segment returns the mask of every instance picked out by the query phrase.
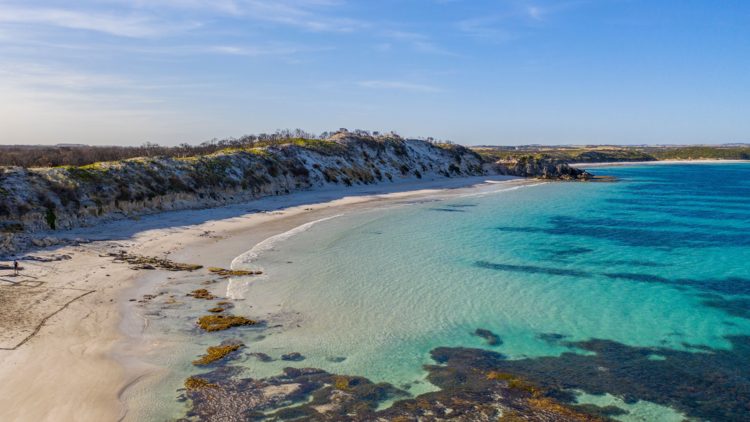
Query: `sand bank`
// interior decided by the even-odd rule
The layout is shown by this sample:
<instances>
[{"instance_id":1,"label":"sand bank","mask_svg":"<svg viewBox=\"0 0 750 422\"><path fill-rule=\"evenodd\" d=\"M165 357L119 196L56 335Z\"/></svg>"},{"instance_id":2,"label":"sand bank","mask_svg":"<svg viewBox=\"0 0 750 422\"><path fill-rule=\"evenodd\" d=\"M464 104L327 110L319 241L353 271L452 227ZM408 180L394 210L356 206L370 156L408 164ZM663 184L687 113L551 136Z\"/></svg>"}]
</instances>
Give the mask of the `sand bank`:
<instances>
[{"instance_id":1,"label":"sand bank","mask_svg":"<svg viewBox=\"0 0 750 422\"><path fill-rule=\"evenodd\" d=\"M211 209L165 213L132 220L117 221L93 228L76 229L66 232L66 236L93 240L90 244L52 248L21 256L22 276L13 277L10 270L0 270L0 297L3 301L0 317L0 421L108 421L121 419L127 412L118 398L125 388L140 377L159 370L142 363L137 357L160 347L139 338L146 322L136 314L133 299L149 292L171 274L164 270L131 270L127 264L113 262L107 254L122 250L141 255L167 257L175 261L227 268L238 251L246 250L264 239L305 223L357 208L437 196L466 194L495 183L526 184L535 182L508 176L486 176L455 179L429 179L336 189L323 189ZM33 256L42 260L27 260Z\"/></svg>"}]
</instances>

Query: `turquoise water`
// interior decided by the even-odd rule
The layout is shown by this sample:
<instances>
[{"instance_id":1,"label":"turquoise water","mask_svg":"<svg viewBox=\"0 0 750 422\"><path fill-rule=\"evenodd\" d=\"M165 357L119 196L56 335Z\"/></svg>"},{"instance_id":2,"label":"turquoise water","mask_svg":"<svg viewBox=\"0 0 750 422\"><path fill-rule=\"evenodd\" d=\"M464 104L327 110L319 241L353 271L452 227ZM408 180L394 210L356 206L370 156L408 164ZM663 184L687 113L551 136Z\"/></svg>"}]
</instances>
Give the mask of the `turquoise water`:
<instances>
[{"instance_id":1,"label":"turquoise water","mask_svg":"<svg viewBox=\"0 0 750 422\"><path fill-rule=\"evenodd\" d=\"M222 339L239 339L249 346L236 364L248 367L248 377L276 376L284 366L317 367L336 373L363 376L405 387L414 395L433 390L420 366L431 363L428 351L441 345L492 349L512 360L543 356L558 356L571 350L559 341L549 341L552 334L571 342L593 339L610 340L630 346L692 351L704 346L713 349L731 349L727 336L749 335L750 257L750 164L613 167L589 170L594 174L620 177L620 183L549 183L524 186L517 189L397 205L341 215L306 226L265 243L234 261L233 268L263 270L263 277L231 279L227 294L237 300L231 314L267 320L269 328L233 330L205 337L190 326L200 311L154 322L152 329L178 343L200 336L180 353L152 360L173 369L173 375L154 385L173 392L187 376L201 372L188 362ZM620 420L681 420L682 415L666 407L644 402L630 405L631 414ZM301 362L276 361L263 364L248 354L261 351L277 359L284 353L298 352L307 358ZM502 344L493 346L472 333L479 327L499 335ZM618 397L582 396L579 401L618 405ZM164 398L164 411L153 415L179 416L180 407ZM184 280L184 289L195 288L195 280Z\"/></svg>"}]
</instances>

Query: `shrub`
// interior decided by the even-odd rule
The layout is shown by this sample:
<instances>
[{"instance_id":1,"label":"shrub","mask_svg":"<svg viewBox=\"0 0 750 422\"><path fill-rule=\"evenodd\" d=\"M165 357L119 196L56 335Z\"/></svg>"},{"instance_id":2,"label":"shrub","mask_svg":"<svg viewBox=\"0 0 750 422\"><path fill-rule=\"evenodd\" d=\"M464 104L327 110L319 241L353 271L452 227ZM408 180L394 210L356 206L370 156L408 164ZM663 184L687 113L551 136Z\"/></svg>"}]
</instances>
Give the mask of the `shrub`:
<instances>
[{"instance_id":1,"label":"shrub","mask_svg":"<svg viewBox=\"0 0 750 422\"><path fill-rule=\"evenodd\" d=\"M57 218L53 210L48 208L47 209L45 215L45 220L50 228L53 230L57 229L56 228L56 218Z\"/></svg>"}]
</instances>

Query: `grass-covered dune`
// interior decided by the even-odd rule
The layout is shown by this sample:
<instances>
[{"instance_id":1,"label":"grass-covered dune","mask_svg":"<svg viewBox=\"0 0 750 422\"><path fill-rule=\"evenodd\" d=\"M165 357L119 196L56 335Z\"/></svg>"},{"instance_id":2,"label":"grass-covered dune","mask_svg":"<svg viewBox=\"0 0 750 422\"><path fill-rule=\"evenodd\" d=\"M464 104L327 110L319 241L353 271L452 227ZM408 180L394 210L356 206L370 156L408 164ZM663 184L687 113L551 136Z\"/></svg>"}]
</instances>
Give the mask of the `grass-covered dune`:
<instances>
[{"instance_id":1,"label":"grass-covered dune","mask_svg":"<svg viewBox=\"0 0 750 422\"><path fill-rule=\"evenodd\" d=\"M471 150L457 145L436 145L425 141L404 139L393 135L377 137L340 133L326 140L306 139L290 139L287 143L268 147L226 149L204 156L180 158L149 157L97 163L80 167L69 166L46 168L0 167L0 230L34 232L92 225L102 219L117 219L172 210L207 207L246 201L269 195L284 195L297 191L333 185L348 186L359 184L390 183L398 179L421 178L425 173L449 177L485 174L481 158Z\"/></svg>"}]
</instances>

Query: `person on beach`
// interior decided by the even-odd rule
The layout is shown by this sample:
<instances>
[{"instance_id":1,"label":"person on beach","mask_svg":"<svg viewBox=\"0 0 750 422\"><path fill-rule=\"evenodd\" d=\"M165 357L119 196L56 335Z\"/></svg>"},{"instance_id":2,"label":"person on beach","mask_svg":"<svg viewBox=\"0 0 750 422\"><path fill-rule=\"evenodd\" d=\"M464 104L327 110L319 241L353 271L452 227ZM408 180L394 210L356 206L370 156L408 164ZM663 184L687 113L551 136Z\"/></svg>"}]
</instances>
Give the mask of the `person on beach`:
<instances>
[{"instance_id":1,"label":"person on beach","mask_svg":"<svg viewBox=\"0 0 750 422\"><path fill-rule=\"evenodd\" d=\"M19 273L19 269L18 271L19 265L17 261L18 260L14 260L13 264L14 270L14 276L17 276Z\"/></svg>"}]
</instances>

